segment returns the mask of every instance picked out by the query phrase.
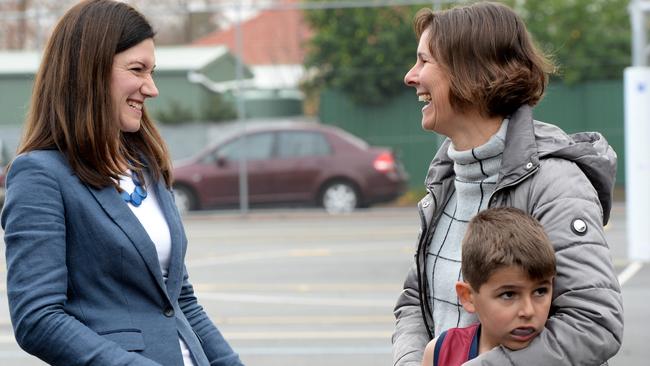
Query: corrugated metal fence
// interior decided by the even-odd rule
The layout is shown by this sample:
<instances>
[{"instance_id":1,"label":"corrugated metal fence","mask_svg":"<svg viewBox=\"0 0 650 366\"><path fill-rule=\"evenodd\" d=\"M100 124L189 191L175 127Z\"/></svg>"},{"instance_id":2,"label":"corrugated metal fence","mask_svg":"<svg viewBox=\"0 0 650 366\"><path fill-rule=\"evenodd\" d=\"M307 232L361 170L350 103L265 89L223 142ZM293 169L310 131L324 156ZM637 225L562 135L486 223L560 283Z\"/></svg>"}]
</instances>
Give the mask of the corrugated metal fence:
<instances>
[{"instance_id":1,"label":"corrugated metal fence","mask_svg":"<svg viewBox=\"0 0 650 366\"><path fill-rule=\"evenodd\" d=\"M442 139L435 134L422 130L420 124L422 103L418 102L414 92L410 90L377 106L356 106L340 91L327 90L321 96L319 117L322 123L336 125L363 138L372 144L392 147L399 155L410 175L410 186L414 188L422 187L427 168ZM569 86L559 83L551 83L544 99L533 111L536 119L555 124L559 126L569 133L583 131L599 131L605 136L618 155L617 185L624 185L624 129L623 84L622 80L592 81L573 86Z\"/></svg>"}]
</instances>

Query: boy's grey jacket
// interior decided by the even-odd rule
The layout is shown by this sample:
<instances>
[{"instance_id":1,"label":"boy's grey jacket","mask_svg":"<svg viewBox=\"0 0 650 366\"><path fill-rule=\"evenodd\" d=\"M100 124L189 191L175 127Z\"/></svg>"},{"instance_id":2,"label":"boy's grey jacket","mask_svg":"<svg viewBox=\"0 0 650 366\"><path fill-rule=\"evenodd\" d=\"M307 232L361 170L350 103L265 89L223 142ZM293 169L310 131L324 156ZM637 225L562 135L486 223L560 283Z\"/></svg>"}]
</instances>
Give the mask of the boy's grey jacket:
<instances>
[{"instance_id":1,"label":"boy's grey jacket","mask_svg":"<svg viewBox=\"0 0 650 366\"><path fill-rule=\"evenodd\" d=\"M591 366L603 364L619 350L623 334L623 313L620 289L613 267L603 228L609 217L616 166L616 154L599 133L582 133L569 136L555 126L533 120L530 106L522 106L511 116L497 185L488 206L513 206L531 214L542 223L556 251L557 267L551 314L544 331L524 350L514 351L499 347L468 362L464 365L587 365ZM427 295L419 290L429 291L425 272L427 247L431 233L446 201L454 189L453 163L447 155L450 140L446 139L431 163L425 183L429 193L418 204L421 222L415 261L409 272L395 308L396 326L392 339L394 366L420 365L425 346L432 336L433 325ZM584 232L572 228L577 219L587 224Z\"/></svg>"}]
</instances>

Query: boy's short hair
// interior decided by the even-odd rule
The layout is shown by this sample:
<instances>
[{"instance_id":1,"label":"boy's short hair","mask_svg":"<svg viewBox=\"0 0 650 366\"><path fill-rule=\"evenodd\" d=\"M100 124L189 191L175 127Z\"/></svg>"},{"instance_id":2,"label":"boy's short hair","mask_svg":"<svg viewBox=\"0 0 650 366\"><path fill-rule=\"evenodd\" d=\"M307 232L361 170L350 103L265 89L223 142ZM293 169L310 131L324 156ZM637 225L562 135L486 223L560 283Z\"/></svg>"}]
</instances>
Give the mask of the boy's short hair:
<instances>
[{"instance_id":1,"label":"boy's short hair","mask_svg":"<svg viewBox=\"0 0 650 366\"><path fill-rule=\"evenodd\" d=\"M436 61L448 74L450 83L449 100L453 109L458 112L463 112L476 107L482 115L489 117L506 117L525 104L533 106L542 98L548 80L548 76L555 68L552 62L534 45L523 21L512 9L502 4L487 2L481 2L470 5L454 7L448 10L434 11L428 8L421 9L415 17L414 26L418 39L425 31L429 30L429 50Z\"/></svg>"},{"instance_id":2,"label":"boy's short hair","mask_svg":"<svg viewBox=\"0 0 650 366\"><path fill-rule=\"evenodd\" d=\"M515 265L521 267L533 281L555 276L556 272L556 263L555 252L549 239L540 223L533 217L518 209L509 207L487 209L477 214L469 223L462 244L462 256L461 269L464 280L477 292L493 273L501 267Z\"/></svg>"}]
</instances>

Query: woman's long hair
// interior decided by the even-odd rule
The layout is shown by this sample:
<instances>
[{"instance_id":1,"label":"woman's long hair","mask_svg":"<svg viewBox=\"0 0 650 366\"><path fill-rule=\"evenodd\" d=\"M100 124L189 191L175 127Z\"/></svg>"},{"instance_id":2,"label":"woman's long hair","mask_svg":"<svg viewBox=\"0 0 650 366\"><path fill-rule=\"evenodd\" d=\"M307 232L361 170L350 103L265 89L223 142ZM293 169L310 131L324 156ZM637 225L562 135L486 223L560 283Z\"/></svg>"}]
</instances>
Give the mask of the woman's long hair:
<instances>
[{"instance_id":1,"label":"woman's long hair","mask_svg":"<svg viewBox=\"0 0 650 366\"><path fill-rule=\"evenodd\" d=\"M111 96L111 77L114 55L154 37L154 31L143 15L127 4L109 0L88 0L80 3L69 10L58 22L48 42L35 81L24 133L17 152L23 153L39 149L57 149L65 155L76 175L85 183L96 188L116 186L125 166L141 174L145 166L155 180L162 178L169 188L171 184L171 163L167 149L158 131L144 108L139 131L130 133L121 131L114 112L115 108Z\"/></svg>"}]
</instances>

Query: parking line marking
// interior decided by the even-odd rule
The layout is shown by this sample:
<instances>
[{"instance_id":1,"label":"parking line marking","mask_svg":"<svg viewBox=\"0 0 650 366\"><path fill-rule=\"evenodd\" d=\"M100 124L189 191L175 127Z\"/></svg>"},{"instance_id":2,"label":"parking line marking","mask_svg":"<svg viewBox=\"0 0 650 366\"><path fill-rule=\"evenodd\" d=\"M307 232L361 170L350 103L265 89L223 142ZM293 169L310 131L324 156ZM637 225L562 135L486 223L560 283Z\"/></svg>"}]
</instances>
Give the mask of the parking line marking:
<instances>
[{"instance_id":1,"label":"parking line marking","mask_svg":"<svg viewBox=\"0 0 650 366\"><path fill-rule=\"evenodd\" d=\"M286 283L275 282L270 284L257 282L256 283L244 282L214 283L200 282L195 282L193 285L195 292L200 294L204 292L244 292L279 293L283 292L298 293L329 292L353 291L357 293L367 293L376 294L382 292L398 293L402 288L402 283L370 283L358 282L352 283L348 282L344 283L314 283L310 282Z\"/></svg>"},{"instance_id":2,"label":"parking line marking","mask_svg":"<svg viewBox=\"0 0 650 366\"><path fill-rule=\"evenodd\" d=\"M237 353L244 355L335 355L352 354L356 355L371 354L391 354L391 346L385 346L369 347L365 347L236 347Z\"/></svg>"},{"instance_id":3,"label":"parking line marking","mask_svg":"<svg viewBox=\"0 0 650 366\"><path fill-rule=\"evenodd\" d=\"M384 254L388 253L403 252L404 247L386 246L378 248L376 243L369 243L367 244L360 244L353 247L306 248L297 248L280 250L245 252L223 255L205 257L193 260L187 260L186 264L189 268L213 266L219 264L232 264L240 262L244 262L285 258L308 257L321 257L352 254L357 254L367 252Z\"/></svg>"},{"instance_id":4,"label":"parking line marking","mask_svg":"<svg viewBox=\"0 0 650 366\"><path fill-rule=\"evenodd\" d=\"M277 304L328 306L366 307L379 308L386 308L391 309L394 305L394 299L355 299L311 297L310 298L289 296L270 296L246 294L218 293L208 292L200 294L201 299L208 300L215 300L235 302L254 303Z\"/></svg>"},{"instance_id":5,"label":"parking line marking","mask_svg":"<svg viewBox=\"0 0 650 366\"><path fill-rule=\"evenodd\" d=\"M643 267L643 263L640 261L635 261L630 264L619 274L618 279L620 286L622 286L630 279Z\"/></svg>"},{"instance_id":6,"label":"parking line marking","mask_svg":"<svg viewBox=\"0 0 650 366\"><path fill-rule=\"evenodd\" d=\"M393 326L395 319L392 315L379 315L375 316L267 316L215 317L212 319L221 326L244 325L255 325L259 326L266 325L330 325L358 325L362 324L379 325L384 325Z\"/></svg>"},{"instance_id":7,"label":"parking line marking","mask_svg":"<svg viewBox=\"0 0 650 366\"><path fill-rule=\"evenodd\" d=\"M276 340L293 340L297 339L301 340L310 339L388 339L392 336L393 331L302 331L280 332L276 331L260 332L227 332L223 331L224 337L229 340L263 340L267 339Z\"/></svg>"},{"instance_id":8,"label":"parking line marking","mask_svg":"<svg viewBox=\"0 0 650 366\"><path fill-rule=\"evenodd\" d=\"M0 344L16 344L16 340L12 333L2 333L4 334L0 334Z\"/></svg>"}]
</instances>

